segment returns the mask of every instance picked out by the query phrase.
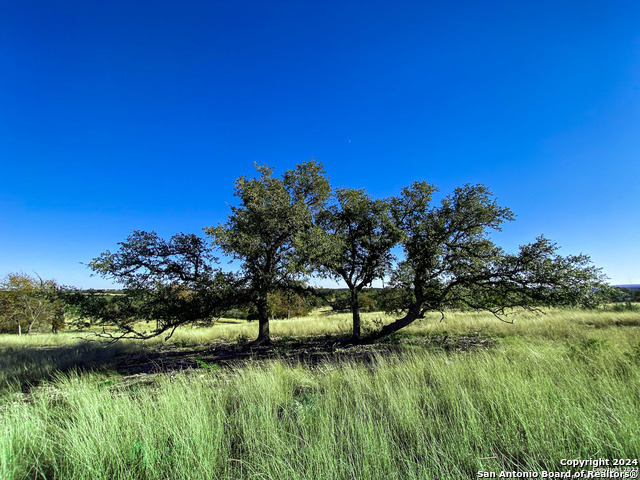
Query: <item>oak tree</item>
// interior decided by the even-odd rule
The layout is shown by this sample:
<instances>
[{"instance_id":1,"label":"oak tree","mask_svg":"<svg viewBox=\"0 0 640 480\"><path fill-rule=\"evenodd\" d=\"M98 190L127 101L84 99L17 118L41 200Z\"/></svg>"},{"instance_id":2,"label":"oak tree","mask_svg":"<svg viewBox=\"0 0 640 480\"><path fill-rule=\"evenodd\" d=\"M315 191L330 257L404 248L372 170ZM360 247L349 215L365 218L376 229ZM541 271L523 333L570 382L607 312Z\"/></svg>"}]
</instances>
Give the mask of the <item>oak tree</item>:
<instances>
[{"instance_id":1,"label":"oak tree","mask_svg":"<svg viewBox=\"0 0 640 480\"><path fill-rule=\"evenodd\" d=\"M389 208L389 201L380 199L374 199L363 190L340 188L335 190L332 203L319 214L317 224L319 228L312 232L311 241L316 243L316 263L320 272L325 275L345 282L349 290L349 303L353 321L352 336L355 341L361 337L360 302L359 296L363 288L370 286L375 279L382 278L391 265L393 258L391 250L400 239L400 231L391 219Z\"/></svg>"},{"instance_id":2,"label":"oak tree","mask_svg":"<svg viewBox=\"0 0 640 480\"><path fill-rule=\"evenodd\" d=\"M444 316L444 309L460 307L489 311L503 321L511 308L534 309L541 306L589 305L598 301L598 291L605 279L600 270L591 265L589 257L585 255L562 256L557 253L558 246L542 236L532 243L522 246L517 254L507 254L489 238L489 232L500 230L503 223L515 219L510 209L499 206L488 188L482 185L467 185L458 188L436 205L430 204L436 187L425 182L415 182L393 201L394 216L404 235L402 243L405 257L393 273L387 295L387 310L405 313L403 317L383 327L377 336L388 335L408 325L429 311L439 311Z\"/></svg>"},{"instance_id":3,"label":"oak tree","mask_svg":"<svg viewBox=\"0 0 640 480\"><path fill-rule=\"evenodd\" d=\"M94 259L88 266L97 274L121 284L123 288L118 295L95 297L84 305L91 309L84 314L91 315L106 324L116 324L121 332L115 336L105 331L103 335L118 338L126 337L146 339L168 332L167 340L178 326L189 323L212 321L233 305L236 291L241 287L232 274L224 273L216 265L217 260L213 255L212 249L205 240L193 234L176 234L168 241L159 237L155 232L133 231L114 253L107 251ZM150 330L138 328L139 321L154 326Z\"/></svg>"},{"instance_id":4,"label":"oak tree","mask_svg":"<svg viewBox=\"0 0 640 480\"><path fill-rule=\"evenodd\" d=\"M241 176L235 181L235 195L239 200L239 205L231 207L231 212L226 223L204 229L211 236L213 244L224 253L241 262L242 276L246 284L245 297L256 306L258 312L259 332L256 343L270 343L268 295L277 291L285 292L299 289L304 277L310 270L306 260L307 256L298 238L313 226L313 219L329 194L330 188L322 165L314 160L297 165L294 169L288 170L279 178L273 176L273 167L256 165L259 174L257 178Z\"/></svg>"},{"instance_id":5,"label":"oak tree","mask_svg":"<svg viewBox=\"0 0 640 480\"><path fill-rule=\"evenodd\" d=\"M63 305L56 299L56 293L59 287L54 280L46 280L37 275L33 277L22 273L13 273L7 275L0 285L0 320L4 325L4 329L14 331L20 336L23 332L29 334L36 325L50 325L54 334L59 329L64 327Z\"/></svg>"}]
</instances>

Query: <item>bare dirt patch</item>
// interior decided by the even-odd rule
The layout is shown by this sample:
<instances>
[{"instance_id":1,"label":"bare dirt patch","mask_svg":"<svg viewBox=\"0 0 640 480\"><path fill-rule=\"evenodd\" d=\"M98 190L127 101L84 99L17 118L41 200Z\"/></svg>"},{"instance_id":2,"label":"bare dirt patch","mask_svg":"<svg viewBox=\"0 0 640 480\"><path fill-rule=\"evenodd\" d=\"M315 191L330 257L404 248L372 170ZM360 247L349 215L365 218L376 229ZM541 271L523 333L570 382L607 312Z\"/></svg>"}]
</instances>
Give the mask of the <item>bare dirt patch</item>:
<instances>
[{"instance_id":1,"label":"bare dirt patch","mask_svg":"<svg viewBox=\"0 0 640 480\"><path fill-rule=\"evenodd\" d=\"M245 343L231 343L222 341L190 348L179 347L174 345L166 346L154 351L124 357L116 362L114 369L124 376L178 371L188 369L239 368L250 362L263 362L277 360L290 364L301 364L312 367L325 363L350 362L373 364L378 358L393 354L401 354L419 349L453 352L470 351L489 348L496 344L496 340L478 335L451 336L442 335L420 338L390 339L374 343L353 343L341 337L333 336L308 337L300 339L294 338L277 338L269 345L257 345L251 342Z\"/></svg>"}]
</instances>

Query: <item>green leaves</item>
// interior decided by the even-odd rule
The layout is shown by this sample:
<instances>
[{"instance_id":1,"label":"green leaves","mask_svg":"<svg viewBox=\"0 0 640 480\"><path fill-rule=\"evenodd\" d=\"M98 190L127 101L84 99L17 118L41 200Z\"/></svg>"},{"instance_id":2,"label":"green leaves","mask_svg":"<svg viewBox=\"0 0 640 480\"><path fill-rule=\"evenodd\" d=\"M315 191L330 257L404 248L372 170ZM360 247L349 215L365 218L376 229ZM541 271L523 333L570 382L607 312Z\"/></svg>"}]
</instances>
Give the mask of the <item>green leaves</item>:
<instances>
[{"instance_id":1,"label":"green leaves","mask_svg":"<svg viewBox=\"0 0 640 480\"><path fill-rule=\"evenodd\" d=\"M214 245L223 252L243 261L243 270L255 285L275 286L284 281L286 276L299 274L300 264L295 262L294 243L301 232L312 228L313 215L320 204L327 198L328 182L322 175L324 171L318 162L307 162L285 172L281 179L272 177L273 168L266 166L256 167L261 175L257 178L240 177L236 181L236 190L234 195L240 199L240 204L231 208L231 213L226 224L205 228L205 232L211 237Z\"/></svg>"},{"instance_id":2,"label":"green leaves","mask_svg":"<svg viewBox=\"0 0 640 480\"><path fill-rule=\"evenodd\" d=\"M376 279L389 277L390 281L383 298L388 310L406 312L403 318L383 328L381 334L395 332L431 310L442 311L448 308L484 309L502 318L508 308L571 305L594 305L601 300L604 278L585 255L560 256L556 245L543 237L521 247L517 254L507 254L488 236L516 217L510 209L499 205L485 185L463 185L434 204L435 185L417 180L390 199L374 199L363 190L344 188L331 189L322 164L310 160L275 177L273 167L256 165L257 177L239 176L235 182L236 205L232 206L226 223L204 229L217 250L242 262L239 274L223 274L215 265L213 250L200 237L180 233L166 242L153 232L133 231L115 254L107 251L92 261L90 267L101 275L114 279L124 285L126 295L104 305L103 312L136 336L132 323L141 319L159 322L150 336L187 322L201 321L236 304L250 302L257 308L260 325L259 341L269 341L269 316L277 296L302 291L306 276L313 272L345 282L350 290L349 302L354 318L354 336L359 337L359 293ZM401 243L405 256L394 266L393 247Z\"/></svg>"},{"instance_id":3,"label":"green leaves","mask_svg":"<svg viewBox=\"0 0 640 480\"><path fill-rule=\"evenodd\" d=\"M64 320L62 312L63 306L57 299L57 292L59 288L55 281L43 279L36 275L37 278L21 273L13 273L7 275L0 285L0 331L14 331L18 333L30 333L32 328L39 324L51 325L54 331L64 327Z\"/></svg>"},{"instance_id":4,"label":"green leaves","mask_svg":"<svg viewBox=\"0 0 640 480\"><path fill-rule=\"evenodd\" d=\"M191 286L210 278L214 270L212 266L217 260L213 255L211 247L202 239L193 234L176 234L168 241L161 238L154 232L139 231L135 230L129 235L125 241L119 243L120 249L115 254L108 251L93 259L89 266L94 271L104 277L112 279L121 284L126 288L147 288L175 283Z\"/></svg>"},{"instance_id":5,"label":"green leaves","mask_svg":"<svg viewBox=\"0 0 640 480\"><path fill-rule=\"evenodd\" d=\"M599 270L591 266L589 257L582 255L564 257L557 254L557 246L542 236L530 244L522 246L518 254L507 254L489 239L488 232L500 230L503 223L514 219L514 214L507 208L499 206L488 189L482 185L465 185L444 198L438 206L429 206L430 196L435 189L427 183L415 183L403 190L401 196L392 201L394 217L404 234L403 243L405 258L391 278L391 292L386 295L388 310L406 312L405 317L383 328L382 334L391 333L419 318L427 311L434 310L442 312L447 308L466 308L487 310L502 319L508 308L520 307L530 309L540 306L593 305L600 300L595 292L603 285L604 278Z\"/></svg>"},{"instance_id":6,"label":"green leaves","mask_svg":"<svg viewBox=\"0 0 640 480\"><path fill-rule=\"evenodd\" d=\"M340 188L334 191L332 199L334 201L319 213L317 219L318 228L312 232L308 244L314 244L313 252L317 255L312 259L316 267L324 275L345 281L351 293L351 307L353 315L353 337L360 337L359 306L358 295L362 288L369 285L377 278L382 278L389 269L394 258L391 251L401 238L401 232L394 222L391 213L389 200L373 199L363 190Z\"/></svg>"},{"instance_id":7,"label":"green leaves","mask_svg":"<svg viewBox=\"0 0 640 480\"><path fill-rule=\"evenodd\" d=\"M239 177L236 181L234 194L240 201L239 205L231 207L231 213L226 224L205 228L205 232L211 237L213 244L223 252L242 262L242 273L247 285L246 293L249 299L257 305L260 324L259 340L269 341L267 294L280 290L298 289L302 276L311 271L305 259L309 256L301 239L305 232L312 230L314 217L328 195L329 187L322 165L313 160L296 166L294 170L288 170L279 178L273 178L273 167L255 165L260 175L256 178Z\"/></svg>"},{"instance_id":8,"label":"green leaves","mask_svg":"<svg viewBox=\"0 0 640 480\"><path fill-rule=\"evenodd\" d=\"M103 296L82 302L85 314L99 318L105 323L114 323L119 326L125 336L136 338L149 338L168 331L172 333L177 326L187 323L211 321L232 305L241 286L233 274L227 274L214 267L218 259L213 256L212 249L203 239L191 234L177 234L167 241L159 237L155 232L133 231L114 254L108 251L93 260L89 265L99 275L116 281L124 286L122 294L111 298ZM154 322L156 326L148 331L137 330L136 323L141 321Z\"/></svg>"}]
</instances>

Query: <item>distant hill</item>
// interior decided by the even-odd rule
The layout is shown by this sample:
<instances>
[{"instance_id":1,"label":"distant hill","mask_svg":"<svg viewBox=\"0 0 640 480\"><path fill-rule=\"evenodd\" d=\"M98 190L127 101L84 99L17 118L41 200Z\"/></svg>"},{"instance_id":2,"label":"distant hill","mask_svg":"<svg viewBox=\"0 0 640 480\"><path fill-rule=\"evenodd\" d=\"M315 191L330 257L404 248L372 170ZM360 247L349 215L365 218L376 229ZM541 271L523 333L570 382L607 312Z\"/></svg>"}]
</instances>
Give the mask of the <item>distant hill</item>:
<instances>
[{"instance_id":1,"label":"distant hill","mask_svg":"<svg viewBox=\"0 0 640 480\"><path fill-rule=\"evenodd\" d=\"M640 290L640 284L623 284L621 285L613 285L613 287L629 289L630 290Z\"/></svg>"}]
</instances>

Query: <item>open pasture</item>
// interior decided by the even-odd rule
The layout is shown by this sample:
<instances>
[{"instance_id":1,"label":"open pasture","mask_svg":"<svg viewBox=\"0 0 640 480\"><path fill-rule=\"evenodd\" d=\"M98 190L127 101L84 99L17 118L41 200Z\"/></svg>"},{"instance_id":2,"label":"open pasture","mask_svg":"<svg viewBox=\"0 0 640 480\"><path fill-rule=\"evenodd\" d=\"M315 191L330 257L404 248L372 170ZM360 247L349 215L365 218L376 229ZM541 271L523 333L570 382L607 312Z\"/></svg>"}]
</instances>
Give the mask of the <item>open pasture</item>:
<instances>
[{"instance_id":1,"label":"open pasture","mask_svg":"<svg viewBox=\"0 0 640 480\"><path fill-rule=\"evenodd\" d=\"M228 479L249 478L406 479L477 478L477 471L566 471L561 459L636 458L640 456L640 312L553 310L546 313L519 313L509 325L486 314L450 312L442 322L439 315L429 316L382 343L353 346L339 340L349 332L349 315L318 312L317 316L272 322L273 347L253 350L247 340L256 336L257 323L220 323L208 328L181 327L167 343L160 339L144 342L124 341L109 345L85 333L0 337L0 479ZM391 320L379 313L363 315L365 332ZM147 365L137 372L134 365Z\"/></svg>"}]
</instances>

